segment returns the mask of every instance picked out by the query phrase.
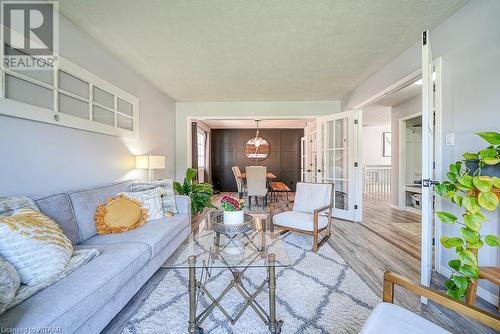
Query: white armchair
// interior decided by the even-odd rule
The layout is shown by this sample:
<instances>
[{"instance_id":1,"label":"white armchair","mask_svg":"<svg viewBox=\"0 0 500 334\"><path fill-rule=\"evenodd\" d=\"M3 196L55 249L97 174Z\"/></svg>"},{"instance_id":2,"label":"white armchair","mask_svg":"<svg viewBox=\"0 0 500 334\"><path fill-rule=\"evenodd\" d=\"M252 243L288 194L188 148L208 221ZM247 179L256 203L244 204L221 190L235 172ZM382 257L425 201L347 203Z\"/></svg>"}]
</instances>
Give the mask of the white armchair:
<instances>
[{"instance_id":1,"label":"white armchair","mask_svg":"<svg viewBox=\"0 0 500 334\"><path fill-rule=\"evenodd\" d=\"M282 229L281 233L292 231L313 236L313 251L317 252L319 248L323 244L328 240L331 234L330 227L331 227L333 203L334 195L333 197L334 186L330 183L306 183L298 182L296 189L296 194L292 211L287 211L275 214L273 207L271 208L270 219L270 229L273 233L275 227ZM325 231L326 235L318 242L319 233Z\"/></svg>"}]
</instances>

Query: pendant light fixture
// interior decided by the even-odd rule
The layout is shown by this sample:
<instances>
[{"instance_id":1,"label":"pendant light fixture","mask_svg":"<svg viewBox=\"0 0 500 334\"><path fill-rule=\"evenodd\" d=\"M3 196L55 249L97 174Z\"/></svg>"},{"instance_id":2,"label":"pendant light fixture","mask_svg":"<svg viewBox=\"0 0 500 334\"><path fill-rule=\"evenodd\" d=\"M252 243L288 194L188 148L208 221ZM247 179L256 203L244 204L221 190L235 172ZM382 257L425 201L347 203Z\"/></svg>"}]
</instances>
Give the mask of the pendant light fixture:
<instances>
[{"instance_id":1,"label":"pendant light fixture","mask_svg":"<svg viewBox=\"0 0 500 334\"><path fill-rule=\"evenodd\" d=\"M255 120L256 124L256 135L254 139L254 144L256 148L259 148L263 141L263 140L259 135L259 124L260 120Z\"/></svg>"}]
</instances>

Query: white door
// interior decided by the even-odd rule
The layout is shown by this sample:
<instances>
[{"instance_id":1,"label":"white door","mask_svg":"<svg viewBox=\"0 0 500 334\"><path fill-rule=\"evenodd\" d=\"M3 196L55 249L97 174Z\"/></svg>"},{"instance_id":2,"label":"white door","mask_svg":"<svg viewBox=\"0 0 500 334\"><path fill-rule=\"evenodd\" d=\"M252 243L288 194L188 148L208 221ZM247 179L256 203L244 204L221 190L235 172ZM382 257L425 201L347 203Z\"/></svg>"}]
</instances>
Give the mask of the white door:
<instances>
[{"instance_id":1,"label":"white door","mask_svg":"<svg viewBox=\"0 0 500 334\"><path fill-rule=\"evenodd\" d=\"M360 208L357 202L357 192L359 187L357 185L357 172L359 165L357 148L358 144L358 111L348 111L324 117L318 119L318 134L317 141L318 149L317 182L326 183L334 183L335 193L333 215L338 218L354 221L358 220L356 213Z\"/></svg>"},{"instance_id":2,"label":"white door","mask_svg":"<svg viewBox=\"0 0 500 334\"><path fill-rule=\"evenodd\" d=\"M306 141L306 137L304 136L305 137L301 137L301 180L302 182L306 182L307 180L307 156Z\"/></svg>"},{"instance_id":3,"label":"white door","mask_svg":"<svg viewBox=\"0 0 500 334\"><path fill-rule=\"evenodd\" d=\"M432 255L433 247L432 243L433 235L433 220L434 216L433 207L433 186L434 172L433 168L434 156L434 114L433 101L434 99L432 71L433 73L432 56L428 30L422 33L422 205L422 219L421 226L422 230L421 251L421 284L425 286L430 286L432 270Z\"/></svg>"},{"instance_id":4,"label":"white door","mask_svg":"<svg viewBox=\"0 0 500 334\"><path fill-rule=\"evenodd\" d=\"M316 129L311 132L311 133L309 137L309 148L310 152L307 172L308 170L308 182L317 182L317 159L318 161L317 152L318 147L317 142L317 131Z\"/></svg>"}]
</instances>

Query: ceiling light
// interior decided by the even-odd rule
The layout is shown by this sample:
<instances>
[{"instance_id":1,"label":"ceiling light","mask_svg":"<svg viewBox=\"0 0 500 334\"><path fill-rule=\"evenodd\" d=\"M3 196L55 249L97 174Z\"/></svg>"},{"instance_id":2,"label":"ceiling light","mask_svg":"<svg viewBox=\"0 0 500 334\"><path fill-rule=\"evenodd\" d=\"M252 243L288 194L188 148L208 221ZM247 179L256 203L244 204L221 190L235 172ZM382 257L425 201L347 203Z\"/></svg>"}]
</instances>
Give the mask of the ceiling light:
<instances>
[{"instance_id":1,"label":"ceiling light","mask_svg":"<svg viewBox=\"0 0 500 334\"><path fill-rule=\"evenodd\" d=\"M256 135L254 139L254 144L256 148L259 148L263 141L264 140L260 137L259 136L259 124L260 120L255 120L256 124Z\"/></svg>"}]
</instances>

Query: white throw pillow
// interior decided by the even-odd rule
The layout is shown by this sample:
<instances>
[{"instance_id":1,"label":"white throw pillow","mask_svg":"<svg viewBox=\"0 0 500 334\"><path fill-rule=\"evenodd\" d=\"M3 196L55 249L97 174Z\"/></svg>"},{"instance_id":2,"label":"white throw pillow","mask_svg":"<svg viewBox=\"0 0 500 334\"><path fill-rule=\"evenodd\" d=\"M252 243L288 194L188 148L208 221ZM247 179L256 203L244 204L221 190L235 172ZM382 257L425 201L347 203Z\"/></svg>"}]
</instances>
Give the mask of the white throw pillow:
<instances>
[{"instance_id":1,"label":"white throw pillow","mask_svg":"<svg viewBox=\"0 0 500 334\"><path fill-rule=\"evenodd\" d=\"M6 310L8 305L14 300L16 293L19 288L21 283L19 274L13 266L2 257L0 255L0 315Z\"/></svg>"},{"instance_id":2,"label":"white throw pillow","mask_svg":"<svg viewBox=\"0 0 500 334\"><path fill-rule=\"evenodd\" d=\"M162 206L162 202L161 197L164 193L164 190L160 187L152 189L143 191L133 192L126 192L120 193L130 198L141 202L144 208L148 209L148 221L160 219L165 217Z\"/></svg>"},{"instance_id":3,"label":"white throw pillow","mask_svg":"<svg viewBox=\"0 0 500 334\"><path fill-rule=\"evenodd\" d=\"M10 217L0 217L0 255L2 256L15 267L20 276L22 283L28 285L34 285L44 281L61 272L67 264L72 255L73 249L71 242L63 233L57 224L51 219L40 212L28 208L24 208L17 211Z\"/></svg>"}]
</instances>

